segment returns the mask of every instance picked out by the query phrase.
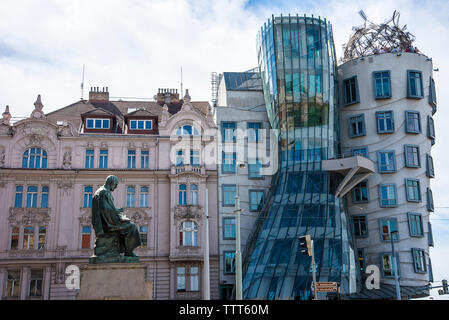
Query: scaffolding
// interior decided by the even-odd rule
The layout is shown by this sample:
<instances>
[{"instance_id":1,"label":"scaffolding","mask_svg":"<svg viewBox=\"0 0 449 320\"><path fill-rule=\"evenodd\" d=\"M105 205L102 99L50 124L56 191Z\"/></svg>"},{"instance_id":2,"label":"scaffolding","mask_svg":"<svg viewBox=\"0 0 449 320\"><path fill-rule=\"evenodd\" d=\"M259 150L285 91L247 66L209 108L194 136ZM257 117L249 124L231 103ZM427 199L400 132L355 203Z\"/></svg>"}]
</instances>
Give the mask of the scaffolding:
<instances>
[{"instance_id":1,"label":"scaffolding","mask_svg":"<svg viewBox=\"0 0 449 320\"><path fill-rule=\"evenodd\" d=\"M368 20L368 19L362 9L359 13L365 21L363 25L357 27L353 27L354 31L349 40L344 46L344 54L341 61L344 62L357 58L375 54L391 52L416 52L416 49L412 45L416 37L406 30L407 26L399 27L399 20L400 14L396 9L394 12L392 18L380 24L376 24Z\"/></svg>"},{"instance_id":2,"label":"scaffolding","mask_svg":"<svg viewBox=\"0 0 449 320\"><path fill-rule=\"evenodd\" d=\"M211 86L212 96L211 98L212 106L215 107L217 101L218 87L218 77L217 72L212 72L211 75Z\"/></svg>"}]
</instances>

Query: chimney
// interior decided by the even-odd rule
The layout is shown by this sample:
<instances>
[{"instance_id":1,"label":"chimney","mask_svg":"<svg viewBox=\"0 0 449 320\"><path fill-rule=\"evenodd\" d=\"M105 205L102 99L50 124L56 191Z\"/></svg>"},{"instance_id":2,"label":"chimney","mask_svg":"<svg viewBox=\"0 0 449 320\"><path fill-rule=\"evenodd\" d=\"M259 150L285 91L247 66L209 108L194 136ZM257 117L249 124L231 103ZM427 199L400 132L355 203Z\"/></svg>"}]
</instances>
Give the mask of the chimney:
<instances>
[{"instance_id":1,"label":"chimney","mask_svg":"<svg viewBox=\"0 0 449 320\"><path fill-rule=\"evenodd\" d=\"M156 98L157 96L157 103L161 105L161 106L165 104L175 104L179 103L179 94L177 89L163 88L159 88L158 91Z\"/></svg>"},{"instance_id":2,"label":"chimney","mask_svg":"<svg viewBox=\"0 0 449 320\"><path fill-rule=\"evenodd\" d=\"M89 102L93 102L102 103L109 102L109 96L108 87L103 87L101 91L99 87L92 87L90 88L89 97Z\"/></svg>"}]
</instances>

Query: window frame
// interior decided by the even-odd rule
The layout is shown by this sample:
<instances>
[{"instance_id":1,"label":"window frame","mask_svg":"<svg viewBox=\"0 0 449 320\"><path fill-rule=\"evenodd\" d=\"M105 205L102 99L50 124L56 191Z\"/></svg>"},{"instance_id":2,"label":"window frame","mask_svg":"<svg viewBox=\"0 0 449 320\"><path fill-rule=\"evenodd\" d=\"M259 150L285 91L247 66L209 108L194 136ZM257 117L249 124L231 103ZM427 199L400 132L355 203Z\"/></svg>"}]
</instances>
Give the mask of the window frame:
<instances>
[{"instance_id":1,"label":"window frame","mask_svg":"<svg viewBox=\"0 0 449 320\"><path fill-rule=\"evenodd\" d=\"M369 154L368 147L354 147L356 148L352 148L351 151L352 156L362 156L369 159ZM363 152L367 155L361 155L363 154L356 153L356 150L365 150L365 152Z\"/></svg>"},{"instance_id":2,"label":"window frame","mask_svg":"<svg viewBox=\"0 0 449 320\"><path fill-rule=\"evenodd\" d=\"M383 70L379 71L374 71L372 72L373 82L373 87L374 99L377 100L383 99L387 99L392 97L391 77L391 75L390 70ZM383 82L384 76L383 78L383 73L388 73L387 81L388 81L389 94L388 95L382 94L384 95L378 96L377 93L376 78L376 74L380 74L381 76L382 91L384 94L383 90Z\"/></svg>"},{"instance_id":3,"label":"window frame","mask_svg":"<svg viewBox=\"0 0 449 320\"><path fill-rule=\"evenodd\" d=\"M355 75L348 78L344 79L343 80L343 100L346 106L352 105L360 102L360 97L359 93L358 84L357 75ZM347 83L348 81L351 86L350 81L354 79L355 93L356 99L353 101L347 101ZM351 98L352 96L352 87L350 88L351 92Z\"/></svg>"},{"instance_id":4,"label":"window frame","mask_svg":"<svg viewBox=\"0 0 449 320\"><path fill-rule=\"evenodd\" d=\"M368 238L369 236L368 219L367 215L363 214L357 214L355 215L351 215L350 219L351 223L352 230L355 238L359 239L360 238ZM359 226L360 232L361 234L359 235L356 234L356 230L355 226L356 222ZM361 223L364 223L364 229L366 233L364 234L363 235L362 232ZM359 218L363 218L363 221L355 221L357 219L361 219Z\"/></svg>"},{"instance_id":5,"label":"window frame","mask_svg":"<svg viewBox=\"0 0 449 320\"><path fill-rule=\"evenodd\" d=\"M230 251L227 250L223 251L223 273L226 275L231 274L235 274L235 251ZM227 264L226 261L227 261L226 254L231 254L231 258L230 256L231 262L231 271L227 271L227 267L226 269ZM234 271L232 271L232 267L234 264ZM233 258L232 256L233 254Z\"/></svg>"},{"instance_id":6,"label":"window frame","mask_svg":"<svg viewBox=\"0 0 449 320\"><path fill-rule=\"evenodd\" d=\"M223 240L235 240L236 238L236 217L226 216L222 218L222 234ZM227 236L226 233L226 226L230 226L231 230L230 229L231 235L232 236ZM233 221L235 222L233 223L226 223L226 220ZM231 229L234 229L234 233L232 232L233 230Z\"/></svg>"},{"instance_id":7,"label":"window frame","mask_svg":"<svg viewBox=\"0 0 449 320\"><path fill-rule=\"evenodd\" d=\"M395 227L395 231L399 231L393 237L393 241L395 242L399 242L400 240L398 219L393 217L383 217L378 219L379 227L380 242L383 243L387 243L391 242L390 236L391 234L391 229L389 221L394 221ZM388 222L387 226L388 228L388 239L384 239L385 234L383 230L383 224L384 220Z\"/></svg>"},{"instance_id":8,"label":"window frame","mask_svg":"<svg viewBox=\"0 0 449 320\"><path fill-rule=\"evenodd\" d=\"M149 150L147 149L143 150L141 150L140 155L140 165L141 169L149 169L149 157L150 159Z\"/></svg>"},{"instance_id":9,"label":"window frame","mask_svg":"<svg viewBox=\"0 0 449 320\"><path fill-rule=\"evenodd\" d=\"M420 184L420 180L415 178L405 178L405 184L406 198L407 202L413 202L417 203L422 202L421 188ZM411 199L409 195L409 187L408 183L411 182L417 182L417 187L418 191L419 199Z\"/></svg>"},{"instance_id":10,"label":"window frame","mask_svg":"<svg viewBox=\"0 0 449 320\"><path fill-rule=\"evenodd\" d=\"M352 199L351 197L352 203L366 203L370 201L369 188L368 179L366 179L355 185L352 189ZM366 184L365 189L366 187L366 191L367 199L365 200L355 200L356 198L355 196L356 188L363 183L364 183Z\"/></svg>"},{"instance_id":11,"label":"window frame","mask_svg":"<svg viewBox=\"0 0 449 320\"><path fill-rule=\"evenodd\" d=\"M422 75L422 71L416 70L407 70L407 98L416 99L422 99L424 96L424 92ZM411 84L410 80L411 80L410 74L412 73L417 73L421 76L419 77L420 85L420 94L415 95L411 94ZM417 77L413 78L416 79L416 78Z\"/></svg>"},{"instance_id":12,"label":"window frame","mask_svg":"<svg viewBox=\"0 0 449 320\"><path fill-rule=\"evenodd\" d=\"M378 170L379 173L393 173L397 171L396 159L396 155L395 150L380 150L378 151L377 152ZM381 167L381 154L385 154L383 153L392 153L393 155L392 160L393 158L393 169L389 170L382 170Z\"/></svg>"},{"instance_id":13,"label":"window frame","mask_svg":"<svg viewBox=\"0 0 449 320\"><path fill-rule=\"evenodd\" d=\"M22 154L22 164L21 168L24 169L47 169L48 167L48 155L47 151L43 148L42 147L34 146L35 147L30 147L26 148L24 152ZM33 167L30 166L30 163L33 163ZM38 166L36 166L37 161L38 162ZM34 153L32 153L32 150L34 150ZM39 157L39 160L37 160L37 157ZM26 166L25 164L24 166L25 162L26 160ZM39 153L36 151L39 150Z\"/></svg>"},{"instance_id":14,"label":"window frame","mask_svg":"<svg viewBox=\"0 0 449 320\"><path fill-rule=\"evenodd\" d=\"M393 271L393 267L391 270L392 275L386 275L385 272L384 264L383 259L384 256L387 255L390 257L392 257L393 257L392 252L384 252L380 253L380 263L382 275L382 277L387 278L394 278L395 276ZM401 275L400 265L399 254L397 251L395 254L396 261L395 262L397 266L398 277L399 276ZM390 260L392 263L391 259Z\"/></svg>"},{"instance_id":15,"label":"window frame","mask_svg":"<svg viewBox=\"0 0 449 320\"><path fill-rule=\"evenodd\" d=\"M405 144L404 147L404 153L405 167L410 168L420 168L421 166L421 161L420 150L419 145ZM408 148L416 148L417 152L417 160L418 164L410 164L410 160L408 150Z\"/></svg>"},{"instance_id":16,"label":"window frame","mask_svg":"<svg viewBox=\"0 0 449 320\"><path fill-rule=\"evenodd\" d=\"M221 167L222 171L222 174L232 174L236 173L237 161L237 157L236 152L228 152L222 151L222 163ZM230 155L228 154L232 154L232 158L233 164L232 163L233 169L226 170L228 169L224 169L228 167L225 166L230 166L232 165L228 164L225 165L225 155Z\"/></svg>"},{"instance_id":17,"label":"window frame","mask_svg":"<svg viewBox=\"0 0 449 320\"><path fill-rule=\"evenodd\" d=\"M363 113L361 114L357 114L349 116L347 122L348 120L349 137L351 138L355 138L359 137L366 136L366 124L364 115ZM359 117L361 118L362 126L362 132L360 133L354 134L352 131L352 127L353 119Z\"/></svg>"},{"instance_id":18,"label":"window frame","mask_svg":"<svg viewBox=\"0 0 449 320\"><path fill-rule=\"evenodd\" d=\"M406 110L405 113L405 132L407 133L418 134L422 133L422 127L421 120L421 116L419 111ZM418 131L409 129L409 124L410 120L409 118L409 114L418 114L417 121L419 129Z\"/></svg>"},{"instance_id":19,"label":"window frame","mask_svg":"<svg viewBox=\"0 0 449 320\"><path fill-rule=\"evenodd\" d=\"M383 207L387 208L396 207L398 206L398 199L397 188L396 184L392 183L387 183L383 184L379 184L378 190L379 194L379 206L383 208ZM393 204L382 204L382 187L393 187L394 193L394 197L395 203Z\"/></svg>"},{"instance_id":20,"label":"window frame","mask_svg":"<svg viewBox=\"0 0 449 320\"><path fill-rule=\"evenodd\" d=\"M433 158L430 154L426 154L426 175L427 177L434 178L435 176L433 160Z\"/></svg>"},{"instance_id":21,"label":"window frame","mask_svg":"<svg viewBox=\"0 0 449 320\"><path fill-rule=\"evenodd\" d=\"M428 211L433 212L434 212L434 208L433 193L431 189L431 188L428 187L426 191L427 209Z\"/></svg>"},{"instance_id":22,"label":"window frame","mask_svg":"<svg viewBox=\"0 0 449 320\"><path fill-rule=\"evenodd\" d=\"M127 169L136 169L136 163L137 153L136 149L127 149ZM132 153L133 152L135 153Z\"/></svg>"},{"instance_id":23,"label":"window frame","mask_svg":"<svg viewBox=\"0 0 449 320\"><path fill-rule=\"evenodd\" d=\"M394 122L394 113L392 110L389 110L385 111L379 111L375 112L376 121L376 125L377 133L380 134L394 133L395 129ZM391 116L391 129L388 129L380 130L379 120L381 120L379 116L383 114L390 114ZM386 117L382 118L384 121L385 126L386 128Z\"/></svg>"},{"instance_id":24,"label":"window frame","mask_svg":"<svg viewBox=\"0 0 449 320\"><path fill-rule=\"evenodd\" d=\"M221 141L224 143L234 143L236 142L236 138L237 122L235 121L222 121L220 124L220 132L222 136ZM233 124L234 128L232 128L233 132L232 137L232 139L228 140L226 140L226 134L225 130L232 130L229 128L223 128L224 124Z\"/></svg>"},{"instance_id":25,"label":"window frame","mask_svg":"<svg viewBox=\"0 0 449 320\"><path fill-rule=\"evenodd\" d=\"M95 150L96 149L86 148L85 151L85 169L90 169L94 168Z\"/></svg>"},{"instance_id":26,"label":"window frame","mask_svg":"<svg viewBox=\"0 0 449 320\"><path fill-rule=\"evenodd\" d=\"M108 156L109 154L108 149L100 149L99 154L99 164L98 168L103 169L107 169L108 167Z\"/></svg>"},{"instance_id":27,"label":"window frame","mask_svg":"<svg viewBox=\"0 0 449 320\"><path fill-rule=\"evenodd\" d=\"M89 129L111 129L111 119L109 118L86 118L85 123L86 127L84 128ZM101 126L99 127L96 126L96 121L101 121ZM92 120L93 122L93 126L89 126L89 120ZM106 120L108 124L108 125L106 128L104 125Z\"/></svg>"},{"instance_id":28,"label":"window frame","mask_svg":"<svg viewBox=\"0 0 449 320\"><path fill-rule=\"evenodd\" d=\"M248 190L249 200L248 202L249 206L249 211L252 212L260 212L260 210L254 209L252 208L251 195L253 193L262 193L261 202L262 200L262 206L264 205L265 197L265 190L263 189L250 189ZM260 204L259 202L258 207L259 209Z\"/></svg>"},{"instance_id":29,"label":"window frame","mask_svg":"<svg viewBox=\"0 0 449 320\"><path fill-rule=\"evenodd\" d=\"M225 207L234 207L235 205L235 197L237 192L237 188L236 184L223 184L221 185L222 197L222 206ZM225 187L234 187L234 195L233 199L234 199L232 204L225 204L225 192L233 192L231 191L225 191Z\"/></svg>"},{"instance_id":30,"label":"window frame","mask_svg":"<svg viewBox=\"0 0 449 320\"><path fill-rule=\"evenodd\" d=\"M415 273L426 274L427 272L426 253L424 249L418 248L411 248L413 261L414 269L414 271ZM418 252L422 252L422 256L419 256L422 258L421 262L423 266L423 270L419 270L417 264L416 265L417 259L417 254Z\"/></svg>"},{"instance_id":31,"label":"window frame","mask_svg":"<svg viewBox=\"0 0 449 320\"><path fill-rule=\"evenodd\" d=\"M424 235L424 230L422 214L420 213L412 212L408 212L407 215L408 218L409 232L410 237L418 238L422 238L426 235ZM413 219L412 217L419 217L419 223L421 232L420 234L416 233L413 232L412 224L412 220L413 221L418 221L416 219L414 220Z\"/></svg>"}]
</instances>

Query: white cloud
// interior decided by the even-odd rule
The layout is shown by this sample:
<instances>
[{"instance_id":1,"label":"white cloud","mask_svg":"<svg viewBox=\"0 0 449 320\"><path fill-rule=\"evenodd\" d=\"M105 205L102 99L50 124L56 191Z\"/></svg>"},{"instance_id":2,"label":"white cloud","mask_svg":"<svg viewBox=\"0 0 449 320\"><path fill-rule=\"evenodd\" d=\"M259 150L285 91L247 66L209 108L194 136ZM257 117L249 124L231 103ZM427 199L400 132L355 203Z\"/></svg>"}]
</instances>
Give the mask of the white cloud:
<instances>
[{"instance_id":1,"label":"white cloud","mask_svg":"<svg viewBox=\"0 0 449 320\"><path fill-rule=\"evenodd\" d=\"M82 65L86 65L85 90L93 86L108 86L111 96L138 97L152 98L159 87L180 88L180 67L183 67L184 88L188 88L193 100L210 100L210 72L246 70L257 65L255 38L260 27L273 14L305 14L326 17L333 25L336 50L339 58L341 53L341 45L348 40L352 26L363 23L357 12L362 8L372 21L381 22L391 17L393 10L398 9L401 14L400 24L408 24L408 30L416 36L416 44L421 51L433 58L434 67L441 70L435 74L439 109L435 117L437 141L432 150L437 178L431 181L436 207L449 207L445 194L449 188L449 152L444 140L449 136L449 128L443 120L449 118L449 94L445 90L449 85L448 77L449 63L447 58L449 44L446 40L449 29L449 4L445 1L420 1L406 0L388 1L366 0L358 8L353 0L315 1L306 2L284 1L277 3L265 1L247 6L247 1L205 0L122 0L67 0L63 2L54 0L0 1L0 108L10 104L12 116L24 117L31 113L37 94L41 94L46 112L63 107L79 99ZM435 278L449 277L449 264L446 264L449 251L448 239L442 235L447 228L447 224L442 228L434 228L436 246L432 251Z\"/></svg>"}]
</instances>

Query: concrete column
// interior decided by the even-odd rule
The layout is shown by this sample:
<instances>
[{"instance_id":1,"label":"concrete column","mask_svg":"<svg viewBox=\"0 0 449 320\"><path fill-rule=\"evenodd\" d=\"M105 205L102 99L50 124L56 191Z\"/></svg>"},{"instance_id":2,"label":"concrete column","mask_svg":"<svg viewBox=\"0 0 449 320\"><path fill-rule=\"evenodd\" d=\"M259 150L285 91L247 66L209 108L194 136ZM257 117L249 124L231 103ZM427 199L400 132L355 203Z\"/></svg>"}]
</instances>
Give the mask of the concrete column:
<instances>
[{"instance_id":1,"label":"concrete column","mask_svg":"<svg viewBox=\"0 0 449 320\"><path fill-rule=\"evenodd\" d=\"M22 300L26 300L26 299L28 295L29 280L30 274L30 268L28 267L23 267L21 271L21 277L20 288L19 299Z\"/></svg>"},{"instance_id":2,"label":"concrete column","mask_svg":"<svg viewBox=\"0 0 449 320\"><path fill-rule=\"evenodd\" d=\"M51 278L51 265L49 265L44 268L43 288L43 299L45 300L49 300L50 296Z\"/></svg>"}]
</instances>

